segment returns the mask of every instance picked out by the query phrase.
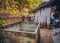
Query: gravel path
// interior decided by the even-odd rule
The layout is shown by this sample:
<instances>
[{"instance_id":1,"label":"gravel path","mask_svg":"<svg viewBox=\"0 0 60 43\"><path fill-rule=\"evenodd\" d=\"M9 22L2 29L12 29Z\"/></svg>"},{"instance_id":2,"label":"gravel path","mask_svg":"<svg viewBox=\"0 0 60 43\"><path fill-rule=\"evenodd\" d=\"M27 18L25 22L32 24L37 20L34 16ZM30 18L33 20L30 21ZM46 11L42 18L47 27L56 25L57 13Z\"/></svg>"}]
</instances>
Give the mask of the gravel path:
<instances>
[{"instance_id":1,"label":"gravel path","mask_svg":"<svg viewBox=\"0 0 60 43\"><path fill-rule=\"evenodd\" d=\"M52 36L52 29L50 30L45 28L43 29L44 28L40 29L41 39L41 43L53 43Z\"/></svg>"}]
</instances>

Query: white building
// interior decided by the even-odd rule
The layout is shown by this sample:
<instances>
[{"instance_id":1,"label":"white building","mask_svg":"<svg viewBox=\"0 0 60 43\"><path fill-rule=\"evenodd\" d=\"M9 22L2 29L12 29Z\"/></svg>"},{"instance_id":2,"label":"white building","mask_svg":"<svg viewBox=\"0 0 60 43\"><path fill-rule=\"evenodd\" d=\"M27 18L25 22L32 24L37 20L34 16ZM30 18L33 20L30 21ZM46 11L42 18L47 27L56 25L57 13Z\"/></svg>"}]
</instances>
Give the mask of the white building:
<instances>
[{"instance_id":1,"label":"white building","mask_svg":"<svg viewBox=\"0 0 60 43\"><path fill-rule=\"evenodd\" d=\"M35 9L30 12L33 12L35 15L35 22L41 23L40 24L45 26L46 24L48 28L50 24L50 18L52 14L51 9L51 5L47 3L51 3L49 2L44 1L44 2ZM47 4L48 4L48 5L47 6Z\"/></svg>"},{"instance_id":2,"label":"white building","mask_svg":"<svg viewBox=\"0 0 60 43\"><path fill-rule=\"evenodd\" d=\"M51 0L43 0L43 2L46 1L47 2Z\"/></svg>"}]
</instances>

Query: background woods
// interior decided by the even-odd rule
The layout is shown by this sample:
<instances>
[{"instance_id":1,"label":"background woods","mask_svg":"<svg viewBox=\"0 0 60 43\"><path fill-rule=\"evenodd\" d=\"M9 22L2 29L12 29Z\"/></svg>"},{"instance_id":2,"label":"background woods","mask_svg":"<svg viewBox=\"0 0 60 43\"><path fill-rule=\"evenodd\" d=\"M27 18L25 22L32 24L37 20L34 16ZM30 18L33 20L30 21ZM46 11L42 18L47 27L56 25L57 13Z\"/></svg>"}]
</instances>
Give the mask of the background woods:
<instances>
[{"instance_id":1,"label":"background woods","mask_svg":"<svg viewBox=\"0 0 60 43\"><path fill-rule=\"evenodd\" d=\"M34 0L0 0L0 16L4 16L4 15L8 16L9 15L13 15L11 16L15 15L18 16L16 15L21 15L28 14L28 11L33 9L37 7L42 1L43 0L36 0L38 1Z\"/></svg>"}]
</instances>

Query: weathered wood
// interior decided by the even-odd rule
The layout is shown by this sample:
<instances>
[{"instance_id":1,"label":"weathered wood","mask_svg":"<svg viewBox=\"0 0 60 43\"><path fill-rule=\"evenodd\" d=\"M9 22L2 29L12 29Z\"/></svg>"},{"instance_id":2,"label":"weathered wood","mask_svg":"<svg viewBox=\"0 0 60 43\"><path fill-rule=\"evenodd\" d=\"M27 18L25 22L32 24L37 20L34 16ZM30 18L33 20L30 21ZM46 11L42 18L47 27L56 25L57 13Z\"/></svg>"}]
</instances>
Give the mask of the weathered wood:
<instances>
[{"instance_id":1,"label":"weathered wood","mask_svg":"<svg viewBox=\"0 0 60 43\"><path fill-rule=\"evenodd\" d=\"M15 43L22 43L23 42L23 43L38 43L40 41L40 30L39 30L40 24L37 25L36 29L34 30L34 32L31 32L29 31L27 32L27 31L21 31L21 30L19 30L17 31L17 30L12 30L10 28L12 28L17 25L13 25L12 27L8 27L8 29L4 29L4 30L2 29L3 32L6 32L7 34L6 35L11 39L11 43L13 42L14 43L15 42ZM17 27L16 29L18 29ZM17 26L18 27L18 26Z\"/></svg>"}]
</instances>

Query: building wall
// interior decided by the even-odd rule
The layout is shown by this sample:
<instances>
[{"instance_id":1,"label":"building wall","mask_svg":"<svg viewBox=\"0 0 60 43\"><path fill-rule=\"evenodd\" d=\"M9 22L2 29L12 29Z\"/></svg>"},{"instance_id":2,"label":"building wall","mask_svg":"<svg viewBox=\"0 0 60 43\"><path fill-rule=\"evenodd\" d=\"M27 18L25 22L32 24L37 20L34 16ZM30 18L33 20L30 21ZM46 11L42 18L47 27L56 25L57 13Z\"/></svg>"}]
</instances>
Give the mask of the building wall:
<instances>
[{"instance_id":1,"label":"building wall","mask_svg":"<svg viewBox=\"0 0 60 43\"><path fill-rule=\"evenodd\" d=\"M47 19L46 17L47 21L47 25L51 24L50 23L51 12L51 8L46 8L45 11L46 15Z\"/></svg>"},{"instance_id":2,"label":"building wall","mask_svg":"<svg viewBox=\"0 0 60 43\"><path fill-rule=\"evenodd\" d=\"M40 22L40 11L37 11L35 14L35 22L41 23Z\"/></svg>"},{"instance_id":3,"label":"building wall","mask_svg":"<svg viewBox=\"0 0 60 43\"><path fill-rule=\"evenodd\" d=\"M51 8L42 8L42 9L36 12L35 15L35 22L41 23L44 24L42 23L47 23L47 25L50 24L50 20L51 12Z\"/></svg>"},{"instance_id":4,"label":"building wall","mask_svg":"<svg viewBox=\"0 0 60 43\"><path fill-rule=\"evenodd\" d=\"M46 1L51 1L49 0L43 0L43 2Z\"/></svg>"},{"instance_id":5,"label":"building wall","mask_svg":"<svg viewBox=\"0 0 60 43\"><path fill-rule=\"evenodd\" d=\"M46 14L45 13L45 8L43 9L41 9L41 14L40 19L40 23L45 23L46 19L45 20L46 16L45 18Z\"/></svg>"}]
</instances>

